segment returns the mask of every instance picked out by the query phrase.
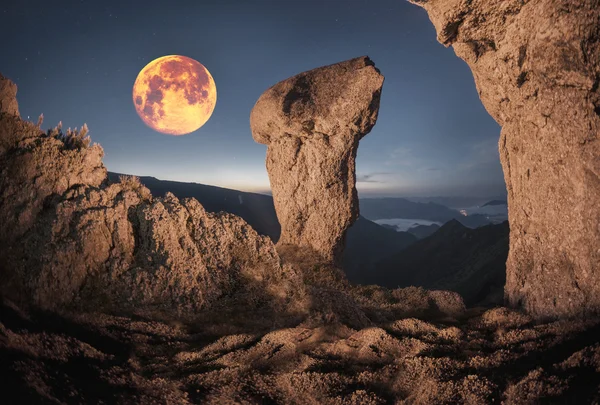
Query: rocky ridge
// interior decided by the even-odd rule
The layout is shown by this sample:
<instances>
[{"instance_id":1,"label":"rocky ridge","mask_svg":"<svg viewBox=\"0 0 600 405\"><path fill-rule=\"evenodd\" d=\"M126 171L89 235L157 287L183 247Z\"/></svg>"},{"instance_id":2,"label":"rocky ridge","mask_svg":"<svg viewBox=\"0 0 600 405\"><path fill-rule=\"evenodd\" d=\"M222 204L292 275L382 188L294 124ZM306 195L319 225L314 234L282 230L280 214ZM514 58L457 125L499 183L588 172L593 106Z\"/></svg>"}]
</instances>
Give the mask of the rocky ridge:
<instances>
[{"instance_id":1,"label":"rocky ridge","mask_svg":"<svg viewBox=\"0 0 600 405\"><path fill-rule=\"evenodd\" d=\"M352 287L332 265L348 222L352 223L354 194L352 142L339 142L343 152L330 160L343 163L347 191L340 222L315 229L304 238L276 247L234 215L207 213L195 200L153 196L133 178L108 183L100 146L74 147L19 118L14 85L0 77L0 296L0 376L5 383L4 398L17 403L79 402L132 403L298 403L302 404L465 403L598 403L600 382L597 309L598 211L597 122L598 1L419 0L430 13L443 43L452 44L473 70L485 106L503 126L501 153L509 190L511 249L506 291L510 304L524 306L531 316L506 308L466 310L458 294L413 288ZM303 115L302 103L311 97L301 90L291 97ZM539 323L540 318L582 316L588 319ZM284 148L272 159L276 173L286 152ZM292 227L289 234L296 238L300 233Z\"/></svg>"},{"instance_id":2,"label":"rocky ridge","mask_svg":"<svg viewBox=\"0 0 600 405\"><path fill-rule=\"evenodd\" d=\"M243 303L250 308L273 305L284 310L292 297L296 303L302 302L303 288L300 275L292 268L282 264L270 239L259 235L240 218L224 213L208 214L197 201L192 199L179 200L170 194L158 199L133 178L123 178L119 183L108 183L102 162L103 150L99 145L73 147L64 136L52 136L31 123L20 120L16 106L16 86L2 78L0 130L0 251L2 294L22 304L32 304L45 309L91 309L120 313L143 313L150 317L173 316L183 319L192 317L220 302Z\"/></svg>"}]
</instances>

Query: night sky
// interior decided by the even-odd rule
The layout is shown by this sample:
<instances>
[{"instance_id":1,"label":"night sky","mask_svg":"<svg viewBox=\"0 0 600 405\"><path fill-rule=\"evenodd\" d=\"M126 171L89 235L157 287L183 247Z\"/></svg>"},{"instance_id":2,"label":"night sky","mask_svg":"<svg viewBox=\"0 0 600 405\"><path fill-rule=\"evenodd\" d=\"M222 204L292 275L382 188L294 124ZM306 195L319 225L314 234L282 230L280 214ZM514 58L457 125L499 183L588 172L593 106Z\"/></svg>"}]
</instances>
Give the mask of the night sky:
<instances>
[{"instance_id":1,"label":"night sky","mask_svg":"<svg viewBox=\"0 0 600 405\"><path fill-rule=\"evenodd\" d=\"M17 83L21 117L36 122L39 115L44 113L44 128L54 127L61 120L65 128L88 124L92 140L104 146L106 167L112 171L268 193L269 183L264 163L266 147L253 142L249 127L249 113L262 92L279 81L306 70L368 54L385 77L378 122L372 132L361 141L357 161L358 188L360 196L490 196L506 193L497 150L500 128L487 113L479 100L471 72L465 63L437 42L435 32L423 9L402 0L315 0L73 1L12 1L4 1L0 7L0 34L3 39L0 72ZM210 121L197 131L180 137L161 134L147 127L137 115L132 100L132 86L140 70L154 58L173 54L185 55L201 62L211 73L217 85L217 105Z\"/></svg>"}]
</instances>

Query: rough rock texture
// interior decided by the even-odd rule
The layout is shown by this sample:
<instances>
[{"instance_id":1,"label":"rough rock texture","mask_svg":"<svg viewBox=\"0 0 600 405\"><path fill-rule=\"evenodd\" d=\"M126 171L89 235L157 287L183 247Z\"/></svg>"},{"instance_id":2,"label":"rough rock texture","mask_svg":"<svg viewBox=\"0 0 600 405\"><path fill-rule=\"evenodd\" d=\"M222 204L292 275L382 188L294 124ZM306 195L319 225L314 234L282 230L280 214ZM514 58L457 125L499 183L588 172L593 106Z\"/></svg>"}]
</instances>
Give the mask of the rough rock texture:
<instances>
[{"instance_id":1,"label":"rough rock texture","mask_svg":"<svg viewBox=\"0 0 600 405\"><path fill-rule=\"evenodd\" d=\"M0 113L4 113L12 115L19 116L18 103L16 98L17 88L15 84L11 81L0 74Z\"/></svg>"},{"instance_id":2,"label":"rough rock texture","mask_svg":"<svg viewBox=\"0 0 600 405\"><path fill-rule=\"evenodd\" d=\"M81 184L97 187L105 180L107 171L102 163L103 151L99 144L80 150L70 150L58 139L43 137L39 128L14 116L3 115L0 129L0 220L4 231L0 233L0 244L11 244L32 227L45 205L49 204L52 198L60 196L72 187Z\"/></svg>"},{"instance_id":3,"label":"rough rock texture","mask_svg":"<svg viewBox=\"0 0 600 405\"><path fill-rule=\"evenodd\" d=\"M230 295L239 301L263 301L270 297L283 307L294 295L292 289L295 274L292 269L282 267L274 247L268 238L260 236L241 219L232 215L207 213L197 201L192 199L180 201L170 194L148 201L139 193L122 184L114 184L102 190L79 187L68 192L52 213L41 218L36 226L19 241L24 248L14 247L8 263L16 276L12 281L20 284L15 290L32 297L38 306L54 309L73 305L85 309L102 308L109 311L144 312L189 318ZM39 249L31 256L31 247Z\"/></svg>"},{"instance_id":4,"label":"rough rock texture","mask_svg":"<svg viewBox=\"0 0 600 405\"><path fill-rule=\"evenodd\" d=\"M499 149L508 191L510 231L510 251L507 263L506 299L510 305L524 307L537 318L577 316L600 312L600 0L410 0L425 8L437 30L439 42L453 49L471 68L482 101L487 110L502 127Z\"/></svg>"},{"instance_id":5,"label":"rough rock texture","mask_svg":"<svg viewBox=\"0 0 600 405\"><path fill-rule=\"evenodd\" d=\"M22 305L29 305L51 311L91 311L127 315L139 315L149 319L176 320L189 323L216 320L227 331L241 324L259 324L260 328L270 328L304 320L307 325L339 323L358 329L371 326L374 321L391 320L401 316L423 314L459 318L465 310L461 297L455 293L419 290L390 291L375 287L364 289L352 287L340 271L311 247L280 246L286 260L281 259L270 239L260 235L239 217L225 213L208 213L196 199L179 199L169 192L162 198L155 197L134 177L123 177L117 182L109 182L101 159L103 152L101 146L73 143L63 137L54 137L15 115L0 112L0 295Z\"/></svg>"},{"instance_id":6,"label":"rough rock texture","mask_svg":"<svg viewBox=\"0 0 600 405\"><path fill-rule=\"evenodd\" d=\"M276 84L261 95L251 113L250 122L254 141L268 145L266 161L277 214L282 228L279 244L311 247L329 260L339 263L343 249L346 230L358 217L358 201L355 186L355 161L359 140L369 132L376 122L382 85L384 79L369 58L361 57L351 60L305 72Z\"/></svg>"},{"instance_id":7,"label":"rough rock texture","mask_svg":"<svg viewBox=\"0 0 600 405\"><path fill-rule=\"evenodd\" d=\"M170 404L316 404L322 405L445 404L595 404L600 400L600 349L596 341L600 328L596 322L562 321L535 326L530 317L505 309L494 309L479 315L474 314L459 325L454 320L401 318L357 330L339 323L324 325L301 325L263 330L240 330L222 333L222 317L214 324L204 323L196 327L100 314L73 314L61 316L45 312L25 312L5 301L0 307L0 377L3 383L3 404L43 403Z\"/></svg>"},{"instance_id":8,"label":"rough rock texture","mask_svg":"<svg viewBox=\"0 0 600 405\"><path fill-rule=\"evenodd\" d=\"M304 292L300 277L291 266L283 266L270 239L259 235L239 217L224 213L208 214L195 199L180 200L169 194L162 198L153 198L148 190L132 178L125 178L120 183L108 184L102 160L103 152L99 145L71 148L63 140L50 136L31 123L23 121L16 115L3 111L0 116L0 293L21 303L33 304L46 309L82 308L123 313L137 313L154 317L191 318L198 316L199 311L219 305L231 307L289 309L294 305L302 305ZM14 106L15 85L2 78L0 88L9 90L2 95L2 106Z\"/></svg>"}]
</instances>

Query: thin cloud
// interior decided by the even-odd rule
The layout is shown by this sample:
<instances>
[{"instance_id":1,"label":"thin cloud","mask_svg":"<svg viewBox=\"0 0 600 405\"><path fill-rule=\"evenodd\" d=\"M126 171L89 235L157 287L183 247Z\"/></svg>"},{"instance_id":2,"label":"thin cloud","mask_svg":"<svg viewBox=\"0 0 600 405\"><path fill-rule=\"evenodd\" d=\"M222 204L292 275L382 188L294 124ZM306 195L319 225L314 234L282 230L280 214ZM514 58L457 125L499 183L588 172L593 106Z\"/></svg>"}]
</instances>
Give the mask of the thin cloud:
<instances>
[{"instance_id":1,"label":"thin cloud","mask_svg":"<svg viewBox=\"0 0 600 405\"><path fill-rule=\"evenodd\" d=\"M388 153L388 158L383 164L398 173L412 173L430 171L440 171L440 168L432 166L433 163L427 154L420 153L422 154L415 153L412 149L404 147L399 147Z\"/></svg>"},{"instance_id":2,"label":"thin cloud","mask_svg":"<svg viewBox=\"0 0 600 405\"><path fill-rule=\"evenodd\" d=\"M392 150L389 154L387 159L384 164L387 166L412 166L415 162L415 160L411 149L403 147L399 147Z\"/></svg>"},{"instance_id":3,"label":"thin cloud","mask_svg":"<svg viewBox=\"0 0 600 405\"><path fill-rule=\"evenodd\" d=\"M385 181L376 177L378 177L384 176L392 174L388 172L375 172L373 173L365 174L361 174L357 175L357 179L356 181L360 183L385 183Z\"/></svg>"}]
</instances>

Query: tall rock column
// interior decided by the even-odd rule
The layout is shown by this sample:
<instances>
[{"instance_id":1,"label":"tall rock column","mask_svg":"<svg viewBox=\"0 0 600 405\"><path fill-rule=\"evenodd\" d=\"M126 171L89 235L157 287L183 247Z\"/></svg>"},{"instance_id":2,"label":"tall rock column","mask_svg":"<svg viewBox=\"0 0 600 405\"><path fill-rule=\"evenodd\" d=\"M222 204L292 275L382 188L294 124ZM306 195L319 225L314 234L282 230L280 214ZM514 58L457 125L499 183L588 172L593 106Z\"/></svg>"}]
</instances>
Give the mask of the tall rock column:
<instances>
[{"instance_id":1,"label":"tall rock column","mask_svg":"<svg viewBox=\"0 0 600 405\"><path fill-rule=\"evenodd\" d=\"M282 228L279 244L312 248L327 260L339 263L343 249L346 231L358 217L358 200L355 185L355 161L359 140L373 129L377 118L381 91L384 78L368 57L362 57L312 70L280 82L263 93L252 110L250 120L253 138L257 142L268 145L266 163L278 218Z\"/></svg>"},{"instance_id":2,"label":"tall rock column","mask_svg":"<svg viewBox=\"0 0 600 405\"><path fill-rule=\"evenodd\" d=\"M600 0L410 0L425 8L436 29L439 42L453 49L471 68L482 101L487 110L502 127L499 149L508 191L510 231L510 251L507 263L507 280L505 295L509 305L522 307L539 319L588 315L600 313Z\"/></svg>"}]
</instances>

